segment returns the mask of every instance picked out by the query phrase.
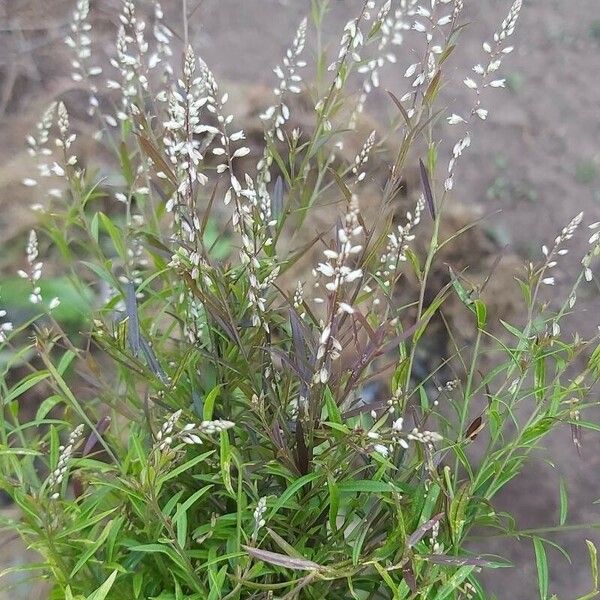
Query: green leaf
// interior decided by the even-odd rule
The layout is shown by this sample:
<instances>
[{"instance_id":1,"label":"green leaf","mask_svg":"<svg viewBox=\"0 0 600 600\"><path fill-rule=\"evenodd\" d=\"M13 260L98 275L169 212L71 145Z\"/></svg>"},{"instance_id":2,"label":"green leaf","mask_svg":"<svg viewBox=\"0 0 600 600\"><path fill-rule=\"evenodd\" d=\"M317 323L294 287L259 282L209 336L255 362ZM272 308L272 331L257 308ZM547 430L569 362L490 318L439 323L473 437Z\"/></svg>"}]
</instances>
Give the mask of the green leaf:
<instances>
[{"instance_id":1,"label":"green leaf","mask_svg":"<svg viewBox=\"0 0 600 600\"><path fill-rule=\"evenodd\" d=\"M453 594L456 594L456 591L460 585L471 573L476 567L470 565L462 567L456 571L440 589L434 598L434 600L444 600Z\"/></svg>"},{"instance_id":2,"label":"green leaf","mask_svg":"<svg viewBox=\"0 0 600 600\"><path fill-rule=\"evenodd\" d=\"M338 424L342 424L342 420L341 413L337 405L329 387L326 387L324 391L324 396L327 413L327 419L323 419Z\"/></svg>"},{"instance_id":3,"label":"green leaf","mask_svg":"<svg viewBox=\"0 0 600 600\"><path fill-rule=\"evenodd\" d=\"M456 276L452 268L449 268L452 285L461 302L466 306L471 308L473 303L470 292L464 287L460 281Z\"/></svg>"},{"instance_id":4,"label":"green leaf","mask_svg":"<svg viewBox=\"0 0 600 600\"><path fill-rule=\"evenodd\" d=\"M181 548L185 548L187 538L188 524L187 512L185 510L181 510L181 505L178 505L176 514L174 518L174 522L176 526L176 530L177 542Z\"/></svg>"},{"instance_id":5,"label":"green leaf","mask_svg":"<svg viewBox=\"0 0 600 600\"><path fill-rule=\"evenodd\" d=\"M360 559L360 555L367 535L369 532L369 527L364 521L362 524L364 525L358 536L358 538L354 540L354 544L352 554L352 559L353 565L357 565Z\"/></svg>"},{"instance_id":6,"label":"green leaf","mask_svg":"<svg viewBox=\"0 0 600 600\"><path fill-rule=\"evenodd\" d=\"M399 593L398 586L393 580L389 574L383 566L376 562L375 561L374 565L380 575L386 584L389 588L393 595L394 600L400 598Z\"/></svg>"},{"instance_id":7,"label":"green leaf","mask_svg":"<svg viewBox=\"0 0 600 600\"><path fill-rule=\"evenodd\" d=\"M228 431L220 431L220 466L222 479L225 487L231 496L235 497L236 495L232 485L231 470L231 448Z\"/></svg>"},{"instance_id":8,"label":"green leaf","mask_svg":"<svg viewBox=\"0 0 600 600\"><path fill-rule=\"evenodd\" d=\"M204 400L203 411L203 419L209 421L213 419L213 414L214 410L215 402L220 393L220 386L216 386L208 393Z\"/></svg>"},{"instance_id":9,"label":"green leaf","mask_svg":"<svg viewBox=\"0 0 600 600\"><path fill-rule=\"evenodd\" d=\"M73 568L70 574L70 578L73 578L79 571L98 550L102 545L108 536L115 521L111 520L106 523L106 524L103 530L96 540L86 540L92 542L91 546L81 556Z\"/></svg>"},{"instance_id":10,"label":"green leaf","mask_svg":"<svg viewBox=\"0 0 600 600\"><path fill-rule=\"evenodd\" d=\"M214 453L214 450L211 450L195 457L173 469L159 479L157 486L158 490L164 483L177 477L183 473L189 470L198 463L203 462L207 458Z\"/></svg>"},{"instance_id":11,"label":"green leaf","mask_svg":"<svg viewBox=\"0 0 600 600\"><path fill-rule=\"evenodd\" d=\"M598 558L596 546L590 540L586 540L590 561L591 572L592 582L594 592L598 591L599 580L598 575Z\"/></svg>"},{"instance_id":12,"label":"green leaf","mask_svg":"<svg viewBox=\"0 0 600 600\"><path fill-rule=\"evenodd\" d=\"M374 494L390 492L401 492L405 486L401 486L391 483L381 481L365 480L350 480L341 482L338 485L338 489L340 493L374 493Z\"/></svg>"},{"instance_id":13,"label":"green leaf","mask_svg":"<svg viewBox=\"0 0 600 600\"><path fill-rule=\"evenodd\" d=\"M134 169L131 162L127 148L126 144L122 141L119 147L119 155L121 166L121 172L125 178L128 187L132 187L134 184Z\"/></svg>"},{"instance_id":14,"label":"green leaf","mask_svg":"<svg viewBox=\"0 0 600 600\"><path fill-rule=\"evenodd\" d=\"M109 235L113 243L115 249L120 258L125 262L127 259L127 253L125 243L123 239L122 231L117 227L115 226L110 217L100 211L99 216L100 220L104 228Z\"/></svg>"},{"instance_id":15,"label":"green leaf","mask_svg":"<svg viewBox=\"0 0 600 600\"><path fill-rule=\"evenodd\" d=\"M560 498L559 523L561 527L566 521L568 510L568 496L566 484L564 480L565 479L561 479L559 488Z\"/></svg>"},{"instance_id":16,"label":"green leaf","mask_svg":"<svg viewBox=\"0 0 600 600\"><path fill-rule=\"evenodd\" d=\"M477 320L477 324L479 329L483 329L485 327L487 320L487 309L485 303L478 298L474 303Z\"/></svg>"},{"instance_id":17,"label":"green leaf","mask_svg":"<svg viewBox=\"0 0 600 600\"><path fill-rule=\"evenodd\" d=\"M534 376L535 394L537 401L542 401L544 398L546 390L545 383L546 378L545 357L543 356L536 357L535 364Z\"/></svg>"},{"instance_id":18,"label":"green leaf","mask_svg":"<svg viewBox=\"0 0 600 600\"><path fill-rule=\"evenodd\" d=\"M298 479L281 495L271 510L269 514L268 520L273 519L274 515L303 487L321 476L319 473L310 473L303 476Z\"/></svg>"},{"instance_id":19,"label":"green leaf","mask_svg":"<svg viewBox=\"0 0 600 600\"><path fill-rule=\"evenodd\" d=\"M117 575L118 571L116 569L98 589L88 596L86 600L105 600L113 585Z\"/></svg>"},{"instance_id":20,"label":"green leaf","mask_svg":"<svg viewBox=\"0 0 600 600\"><path fill-rule=\"evenodd\" d=\"M40 405L37 410L35 420L40 421L44 420L47 416L57 404L60 404L63 400L61 396L57 395L52 395L44 400Z\"/></svg>"},{"instance_id":21,"label":"green leaf","mask_svg":"<svg viewBox=\"0 0 600 600\"><path fill-rule=\"evenodd\" d=\"M535 537L532 539L534 547L538 581L538 586L541 600L547 600L548 592L548 566L546 554L542 540L539 538Z\"/></svg>"},{"instance_id":22,"label":"green leaf","mask_svg":"<svg viewBox=\"0 0 600 600\"><path fill-rule=\"evenodd\" d=\"M36 385L50 376L48 371L43 370L31 374L21 380L16 386L11 389L3 399L3 403L6 404L17 398Z\"/></svg>"},{"instance_id":23,"label":"green leaf","mask_svg":"<svg viewBox=\"0 0 600 600\"><path fill-rule=\"evenodd\" d=\"M471 496L471 484L468 482L463 484L454 497L451 502L449 512L449 523L452 534L452 538L455 544L459 544L464 526L466 512Z\"/></svg>"},{"instance_id":24,"label":"green leaf","mask_svg":"<svg viewBox=\"0 0 600 600\"><path fill-rule=\"evenodd\" d=\"M329 524L332 531L337 531L337 517L339 509L340 503L340 493L339 488L334 480L331 476L328 480L329 504Z\"/></svg>"}]
</instances>

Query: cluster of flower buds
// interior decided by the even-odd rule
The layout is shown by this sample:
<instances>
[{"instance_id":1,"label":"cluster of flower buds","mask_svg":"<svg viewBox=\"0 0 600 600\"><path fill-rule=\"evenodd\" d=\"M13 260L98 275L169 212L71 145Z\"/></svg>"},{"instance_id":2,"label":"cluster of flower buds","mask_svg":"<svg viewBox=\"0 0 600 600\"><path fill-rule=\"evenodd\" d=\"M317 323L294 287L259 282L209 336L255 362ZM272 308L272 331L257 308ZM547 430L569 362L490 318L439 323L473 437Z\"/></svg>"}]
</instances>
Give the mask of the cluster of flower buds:
<instances>
[{"instance_id":1,"label":"cluster of flower buds","mask_svg":"<svg viewBox=\"0 0 600 600\"><path fill-rule=\"evenodd\" d=\"M378 88L380 83L379 72L386 63L395 64L398 56L388 46L401 46L404 40L404 33L411 29L411 22L418 0L403 0L397 8L391 11L391 4L387 1L381 8L376 19L376 23L380 24L380 36L375 54L372 58L363 61L356 71L363 76L360 95L355 108L350 119L350 128L355 128L357 115L363 112L369 95L374 88Z\"/></svg>"},{"instance_id":2,"label":"cluster of flower buds","mask_svg":"<svg viewBox=\"0 0 600 600\"><path fill-rule=\"evenodd\" d=\"M380 259L381 267L375 274L380 280L384 287L385 291L389 293L397 276L396 272L402 262L407 260L406 254L411 242L416 238L412 230L420 223L421 217L425 204L425 200L422 195L417 202L414 212L408 211L406 214L406 223L397 226L397 231L388 234L388 241L385 252L381 255ZM372 291L368 286L365 291ZM378 304L378 298L373 303Z\"/></svg>"},{"instance_id":3,"label":"cluster of flower buds","mask_svg":"<svg viewBox=\"0 0 600 600\"><path fill-rule=\"evenodd\" d=\"M181 416L182 411L178 410L167 418L156 435L156 439L158 450L162 453L167 452L174 442L179 441L188 445L199 445L203 443L200 435L214 435L231 428L234 427L234 423L230 421L221 419L213 420L204 420L198 424L194 423L188 423L176 430L176 426Z\"/></svg>"},{"instance_id":4,"label":"cluster of flower buds","mask_svg":"<svg viewBox=\"0 0 600 600\"><path fill-rule=\"evenodd\" d=\"M8 321L3 321L0 325L0 343L3 343L7 341L7 335L12 331L14 327L12 322ZM3 319L7 315L7 311L3 309L0 309L0 319Z\"/></svg>"},{"instance_id":5,"label":"cluster of flower buds","mask_svg":"<svg viewBox=\"0 0 600 600\"><path fill-rule=\"evenodd\" d=\"M328 71L337 71L334 81L334 87L339 90L343 87L347 77L347 70L341 67L347 62L348 56L355 64L360 64L362 61L361 53L364 46L366 37L361 28L362 22L367 23L371 21L372 15L371 11L376 8L376 4L375 0L367 0L364 6L364 9L358 17L347 22L344 28L337 59L328 67ZM381 28L390 10L391 2L386 0L379 11L372 25L371 32Z\"/></svg>"},{"instance_id":6,"label":"cluster of flower buds","mask_svg":"<svg viewBox=\"0 0 600 600\"><path fill-rule=\"evenodd\" d=\"M353 167L352 168L352 173L355 177L355 183L358 183L364 180L366 176L366 172L364 168L369 159L370 154L375 142L376 131L372 131L363 145L361 149L355 158Z\"/></svg>"},{"instance_id":7,"label":"cluster of flower buds","mask_svg":"<svg viewBox=\"0 0 600 600\"><path fill-rule=\"evenodd\" d=\"M79 425L70 434L67 444L59 446L59 452L60 452L56 466L49 476L47 482L50 489L57 488L62 482L66 474L77 443L80 439L83 433L83 425ZM54 491L51 496L51 499L57 499L60 495L58 491Z\"/></svg>"},{"instance_id":8,"label":"cluster of flower buds","mask_svg":"<svg viewBox=\"0 0 600 600\"><path fill-rule=\"evenodd\" d=\"M121 24L118 32L116 48L117 52L117 58L110 61L112 66L120 72L121 82L113 80L107 81L107 88L120 90L122 94L122 109L116 114L120 120L124 120L139 111L134 101L140 90L148 91L148 80L144 64L144 57L148 50L148 44L145 39L145 22L137 17L134 3L129 0L124 0L122 12L119 16Z\"/></svg>"},{"instance_id":9,"label":"cluster of flower buds","mask_svg":"<svg viewBox=\"0 0 600 600\"><path fill-rule=\"evenodd\" d=\"M261 497L258 501L257 505L254 511L254 528L252 538L255 542L258 537L258 532L265 526L266 522L264 516L267 510L266 497Z\"/></svg>"},{"instance_id":10,"label":"cluster of flower buds","mask_svg":"<svg viewBox=\"0 0 600 600\"><path fill-rule=\"evenodd\" d=\"M284 141L285 137L282 128L290 118L290 110L285 98L286 93L299 94L301 90L300 86L302 79L299 70L306 66L306 62L299 59L305 47L307 21L304 17L297 30L291 47L287 50L281 66L277 65L273 70L279 81L278 87L274 88L274 93L279 103L269 106L259 118L272 123L266 134L267 140L274 134L280 141ZM266 148L263 156L257 167L259 172L267 173L272 159Z\"/></svg>"},{"instance_id":11,"label":"cluster of flower buds","mask_svg":"<svg viewBox=\"0 0 600 600\"><path fill-rule=\"evenodd\" d=\"M582 263L584 270L584 276L586 281L590 282L593 278L593 273L591 268L592 262L594 258L600 256L600 221L590 224L589 228L594 231L589 240L590 249L582 259Z\"/></svg>"},{"instance_id":12,"label":"cluster of flower buds","mask_svg":"<svg viewBox=\"0 0 600 600\"><path fill-rule=\"evenodd\" d=\"M451 392L455 390L459 385L461 380L455 379L454 380L450 380L446 382L443 386L438 386L437 390L439 391L437 392Z\"/></svg>"},{"instance_id":13,"label":"cluster of flower buds","mask_svg":"<svg viewBox=\"0 0 600 600\"><path fill-rule=\"evenodd\" d=\"M389 428L379 430L378 426L367 432L367 438L369 442L369 447L375 452L386 458L398 447L404 450L409 450L409 441L414 441L426 445L429 449L433 449L435 443L443 440L442 436L435 432L425 430L420 432L418 428L414 428L408 433L403 432L404 422L403 417L399 417L393 420ZM376 415L373 411L372 416L376 420ZM381 420L378 425L381 425Z\"/></svg>"},{"instance_id":14,"label":"cluster of flower buds","mask_svg":"<svg viewBox=\"0 0 600 600\"><path fill-rule=\"evenodd\" d=\"M325 249L324 254L327 261L318 265L316 271L329 280L325 284L326 290L331 293L337 292L344 284L351 283L361 278L363 274L362 269L354 269L346 263L350 257L362 252L362 245L353 243L353 239L362 234L363 228L358 221L359 209L357 196L353 195L346 216L344 226L337 230L337 249ZM341 302L339 308L343 312L352 312L352 308ZM315 298L316 303L320 300Z\"/></svg>"},{"instance_id":15,"label":"cluster of flower buds","mask_svg":"<svg viewBox=\"0 0 600 600\"><path fill-rule=\"evenodd\" d=\"M26 250L27 270L21 269L17 271L18 276L29 281L32 287L29 299L32 304L42 304L41 288L39 282L42 274L43 262L38 261L39 254L38 243L38 239L35 230L31 230L29 236ZM59 298L53 298L48 305L49 310L56 308L60 303Z\"/></svg>"},{"instance_id":16,"label":"cluster of flower buds","mask_svg":"<svg viewBox=\"0 0 600 600\"><path fill-rule=\"evenodd\" d=\"M66 175L66 168L73 166L77 163L77 158L69 152L76 135L69 131L69 120L66 108L62 102L52 102L44 112L36 127L36 134L27 136L28 153L37 160L37 166L39 178L57 178L64 179ZM61 149L63 154L62 161L63 165L59 164L55 158L54 150L50 141L50 132L55 122L56 111L58 110L58 118L57 123L60 135L54 141L54 146ZM61 198L63 193L59 183L59 186L48 189L47 193L50 198ZM27 177L22 180L23 185L34 188L39 182L38 178ZM31 206L35 210L42 210L43 206L38 203Z\"/></svg>"},{"instance_id":17,"label":"cluster of flower buds","mask_svg":"<svg viewBox=\"0 0 600 600\"><path fill-rule=\"evenodd\" d=\"M88 109L88 114L93 117L99 105L98 90L92 79L102 73L102 68L99 66L89 66L88 63L92 55L91 48L91 40L90 33L92 26L88 19L89 15L89 0L78 0L75 11L73 12L72 21L70 27L71 32L65 39L65 44L72 49L75 55L71 62L73 69L71 76L74 82L86 82L90 90Z\"/></svg>"},{"instance_id":18,"label":"cluster of flower buds","mask_svg":"<svg viewBox=\"0 0 600 600\"><path fill-rule=\"evenodd\" d=\"M542 253L546 259L543 268L541 282L545 285L555 285L555 276L548 275L548 271L557 265L557 257L567 255L568 249L563 247L565 243L572 239L575 233L579 227L583 219L583 212L580 212L562 229L559 235L554 239L554 244L550 250L546 245L542 246Z\"/></svg>"},{"instance_id":19,"label":"cluster of flower buds","mask_svg":"<svg viewBox=\"0 0 600 600\"><path fill-rule=\"evenodd\" d=\"M156 43L156 49L150 57L148 63L149 68L153 69L162 63L165 79L173 75L173 70L170 61L172 54L171 41L173 37L173 32L168 28L164 22L164 15L162 7L159 2L155 2L154 13L154 20L153 33Z\"/></svg>"},{"instance_id":20,"label":"cluster of flower buds","mask_svg":"<svg viewBox=\"0 0 600 600\"><path fill-rule=\"evenodd\" d=\"M182 410L178 410L169 416L166 421L165 421L156 435L156 439L159 444L158 447L159 451L164 452L170 447L173 442L173 439L172 435L174 428L182 413Z\"/></svg>"},{"instance_id":21,"label":"cluster of flower buds","mask_svg":"<svg viewBox=\"0 0 600 600\"><path fill-rule=\"evenodd\" d=\"M408 439L413 440L433 448L433 443L444 440L442 436L436 432L428 431L429 430L419 431L417 427L412 430L408 435Z\"/></svg>"},{"instance_id":22,"label":"cluster of flower buds","mask_svg":"<svg viewBox=\"0 0 600 600\"><path fill-rule=\"evenodd\" d=\"M488 110L482 107L482 90L489 88L505 88L505 78L494 78L496 73L500 68L504 57L513 51L513 47L504 45L507 38L513 34L522 5L522 0L515 0L506 18L499 29L494 35L494 46L488 42L483 42L483 49L486 55L486 60L483 64L477 63L472 70L474 74L464 79L464 85L475 93L475 100L469 115L464 117L454 112L447 120L450 125L470 124L474 116L482 120L486 120L488 116ZM454 146L453 155L449 161L448 174L444 187L448 191L453 188L454 170L457 159L461 156L463 151L470 146L470 137L468 133ZM456 2L455 9L462 8L462 2Z\"/></svg>"}]
</instances>

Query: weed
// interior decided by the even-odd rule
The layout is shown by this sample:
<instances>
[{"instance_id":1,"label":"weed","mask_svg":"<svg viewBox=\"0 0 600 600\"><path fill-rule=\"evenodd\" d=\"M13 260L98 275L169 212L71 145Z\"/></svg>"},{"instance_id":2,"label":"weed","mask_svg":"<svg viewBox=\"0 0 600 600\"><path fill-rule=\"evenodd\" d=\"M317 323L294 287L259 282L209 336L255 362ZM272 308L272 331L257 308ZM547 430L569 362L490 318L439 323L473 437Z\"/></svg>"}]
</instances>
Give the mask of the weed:
<instances>
[{"instance_id":1,"label":"weed","mask_svg":"<svg viewBox=\"0 0 600 600\"><path fill-rule=\"evenodd\" d=\"M478 576L481 569L507 566L500 558L468 552L472 529L515 532L493 505L496 494L518 475L531 452L561 423L572 428L574 447L581 446L581 430L599 428L586 418L600 370L598 336L572 338L561 333L600 250L597 222L568 298L549 302L548 295L573 236L585 225L578 213L516 278L523 299L518 322L499 320L484 300L498 261L482 281L470 282L469 272L452 262L444 284L436 285L440 253L473 226L443 238L445 215L477 125L489 118L487 99L507 84L500 72L522 5L516 0L463 83L472 93L469 106L455 107L446 118L456 141L449 155L437 144L438 94L462 25L463 2L365 1L359 14L347 23L332 58L320 45L315 86L305 83L305 45L326 17L327 2L315 0L278 67L272 103L263 111L264 143L255 157L225 87L187 44L180 59L159 5L147 24L132 1L122 1L111 75L95 66L88 2L78 1L67 43L74 51L73 79L89 91L87 107L95 141L113 150L116 176L107 181L76 153L83 134L69 118L68 97L53 101L27 142L38 172L26 178L40 212L40 227L30 233L20 276L29 310L26 317L2 311L1 337L6 356L2 392L4 418L0 425L0 485L21 511L20 519L5 520L41 558L22 569L48 581L52 598L124 598L199 599L486 598ZM398 62L398 48L407 36L418 50L398 91L388 93L397 114L386 135L367 133L350 161L341 150L353 138L384 64ZM449 302L459 303L465 325L449 332L453 350L428 373L418 359L435 344ZM534 544L541 597L547 598L549 579L543 530L520 533ZM59 313L76 293L83 308L79 337L68 331ZM398 210L410 165L417 165L422 193L412 206ZM60 255L66 289L46 286L45 254ZM383 185L373 185L372 158L391 144L394 148ZM302 101L311 114L310 128L291 128L292 113ZM416 296L399 302L405 278L418 281ZM43 399L30 415L20 404L35 392ZM346 86L357 77L361 96L354 100ZM318 214L331 217L326 227L316 228ZM99 88L100 75L108 77L107 90ZM374 186L376 203L364 203ZM589 544L594 574L596 549Z\"/></svg>"}]
</instances>

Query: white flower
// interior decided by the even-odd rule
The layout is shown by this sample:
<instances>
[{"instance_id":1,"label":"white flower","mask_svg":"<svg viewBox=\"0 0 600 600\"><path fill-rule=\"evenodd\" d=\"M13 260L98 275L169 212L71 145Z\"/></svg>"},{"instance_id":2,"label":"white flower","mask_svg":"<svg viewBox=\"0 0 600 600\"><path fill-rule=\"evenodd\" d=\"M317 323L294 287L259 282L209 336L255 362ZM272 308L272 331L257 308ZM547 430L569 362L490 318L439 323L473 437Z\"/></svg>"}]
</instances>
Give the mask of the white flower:
<instances>
[{"instance_id":1,"label":"white flower","mask_svg":"<svg viewBox=\"0 0 600 600\"><path fill-rule=\"evenodd\" d=\"M381 444L375 444L373 447L376 452L387 458L389 455L389 450L385 445Z\"/></svg>"},{"instance_id":2,"label":"white flower","mask_svg":"<svg viewBox=\"0 0 600 600\"><path fill-rule=\"evenodd\" d=\"M353 307L352 307L348 304L340 301L339 306L339 312L342 313L352 314L355 312Z\"/></svg>"},{"instance_id":3,"label":"white flower","mask_svg":"<svg viewBox=\"0 0 600 600\"><path fill-rule=\"evenodd\" d=\"M321 272L324 276L329 277L333 277L335 274L335 270L330 264L326 263L320 263L318 267L317 266L317 271Z\"/></svg>"},{"instance_id":4,"label":"white flower","mask_svg":"<svg viewBox=\"0 0 600 600\"><path fill-rule=\"evenodd\" d=\"M406 78L410 77L415 73L417 68L419 65L419 63L414 63L408 67L404 75Z\"/></svg>"},{"instance_id":5,"label":"white flower","mask_svg":"<svg viewBox=\"0 0 600 600\"><path fill-rule=\"evenodd\" d=\"M237 158L247 156L250 152L250 148L246 147L241 147L234 152L232 158Z\"/></svg>"},{"instance_id":6,"label":"white flower","mask_svg":"<svg viewBox=\"0 0 600 600\"><path fill-rule=\"evenodd\" d=\"M454 113L449 117L448 116L447 120L450 125L455 125L461 123L466 123L465 119L461 117L461 116Z\"/></svg>"}]
</instances>

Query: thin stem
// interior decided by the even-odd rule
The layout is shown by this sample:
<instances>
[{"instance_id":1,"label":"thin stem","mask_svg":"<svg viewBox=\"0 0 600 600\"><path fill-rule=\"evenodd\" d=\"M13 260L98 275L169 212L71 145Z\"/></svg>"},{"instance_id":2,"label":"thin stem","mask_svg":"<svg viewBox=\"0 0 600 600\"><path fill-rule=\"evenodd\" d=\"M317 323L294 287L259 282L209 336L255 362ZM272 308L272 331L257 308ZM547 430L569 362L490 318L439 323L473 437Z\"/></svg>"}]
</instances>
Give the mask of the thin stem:
<instances>
[{"instance_id":1,"label":"thin stem","mask_svg":"<svg viewBox=\"0 0 600 600\"><path fill-rule=\"evenodd\" d=\"M187 48L189 44L189 32L188 11L187 0L182 0L182 9L183 25L183 29L184 47Z\"/></svg>"}]
</instances>

